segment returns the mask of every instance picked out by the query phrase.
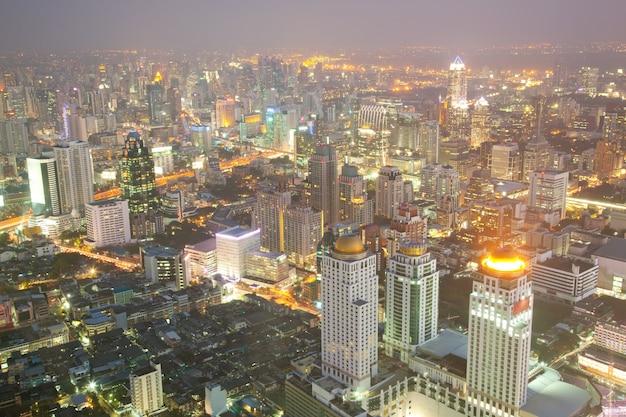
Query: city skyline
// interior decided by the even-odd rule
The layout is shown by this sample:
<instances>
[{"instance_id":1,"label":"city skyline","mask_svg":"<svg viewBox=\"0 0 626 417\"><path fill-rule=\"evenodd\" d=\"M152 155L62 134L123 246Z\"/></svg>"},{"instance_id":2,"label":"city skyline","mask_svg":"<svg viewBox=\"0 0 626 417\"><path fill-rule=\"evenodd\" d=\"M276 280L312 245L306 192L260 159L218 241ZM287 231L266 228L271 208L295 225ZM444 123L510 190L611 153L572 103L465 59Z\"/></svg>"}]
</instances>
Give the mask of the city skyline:
<instances>
[{"instance_id":1,"label":"city skyline","mask_svg":"<svg viewBox=\"0 0 626 417\"><path fill-rule=\"evenodd\" d=\"M600 42L620 41L622 35L620 18L626 11L626 3L614 0L602 0L593 4L593 9L605 11L601 13L590 10L591 5L583 0L544 2L531 0L521 4L483 0L454 4L447 2L420 2L396 1L383 5L371 0L337 3L326 0L312 4L271 0L253 5L240 1L211 3L197 0L187 0L174 4L160 0L149 2L123 2L116 0L104 3L76 2L65 0L44 3L28 0L6 4L0 19L0 34L11 41L3 44L0 51L29 50L49 50L60 51L94 49L116 50L131 49L173 49L189 52L206 50L227 51L247 49L290 48L312 51L346 48L372 48L428 45L459 49L534 43L548 43L572 45Z\"/></svg>"}]
</instances>

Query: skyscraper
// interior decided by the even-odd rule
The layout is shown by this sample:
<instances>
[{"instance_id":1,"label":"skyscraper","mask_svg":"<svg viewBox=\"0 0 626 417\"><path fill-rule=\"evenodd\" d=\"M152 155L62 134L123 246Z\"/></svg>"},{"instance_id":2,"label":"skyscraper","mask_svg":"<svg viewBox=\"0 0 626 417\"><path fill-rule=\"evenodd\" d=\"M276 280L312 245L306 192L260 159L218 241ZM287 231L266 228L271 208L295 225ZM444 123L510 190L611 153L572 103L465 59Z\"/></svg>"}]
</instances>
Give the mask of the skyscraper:
<instances>
[{"instance_id":1,"label":"skyscraper","mask_svg":"<svg viewBox=\"0 0 626 417\"><path fill-rule=\"evenodd\" d=\"M467 100L467 82L465 65L458 55L450 66L448 76L448 84L446 98L447 117L446 129L452 139L457 140L469 140L470 129L469 108Z\"/></svg>"},{"instance_id":2,"label":"skyscraper","mask_svg":"<svg viewBox=\"0 0 626 417\"><path fill-rule=\"evenodd\" d=\"M367 190L367 185L362 175L358 175L358 167L346 164L342 166L341 174L339 178L339 201L340 221L355 222L362 226L373 223L374 207L374 200L368 199Z\"/></svg>"},{"instance_id":3,"label":"skyscraper","mask_svg":"<svg viewBox=\"0 0 626 417\"><path fill-rule=\"evenodd\" d=\"M400 169L394 166L383 166L380 170L376 182L375 214L389 218L393 216L396 206L400 203L413 200L413 191L411 182L406 183L403 179Z\"/></svg>"},{"instance_id":4,"label":"skyscraper","mask_svg":"<svg viewBox=\"0 0 626 417\"><path fill-rule=\"evenodd\" d=\"M352 235L340 236L327 255L322 256L322 295L323 315L321 339L322 343L322 371L325 376L329 376L347 385L354 391L362 393L370 388L372 377L376 376L378 368L378 322L377 318L378 280L375 255L369 254L358 236Z\"/></svg>"},{"instance_id":5,"label":"skyscraper","mask_svg":"<svg viewBox=\"0 0 626 417\"><path fill-rule=\"evenodd\" d=\"M63 214L71 213L76 216L84 217L85 209L85 204L93 202L94 198L93 185L93 171L91 155L88 143L83 141L64 141L53 148L59 175L59 185L62 209Z\"/></svg>"},{"instance_id":6,"label":"skyscraper","mask_svg":"<svg viewBox=\"0 0 626 417\"><path fill-rule=\"evenodd\" d=\"M158 197L155 178L153 158L138 132L133 131L128 134L120 161L120 185L122 198L128 201L133 239L142 239L150 236L157 232L157 225Z\"/></svg>"},{"instance_id":7,"label":"skyscraper","mask_svg":"<svg viewBox=\"0 0 626 417\"><path fill-rule=\"evenodd\" d=\"M550 146L543 136L542 137L539 131L536 136L526 143L523 153L523 159L522 178L525 182L529 182L529 178L532 171L550 168L551 159L550 150Z\"/></svg>"},{"instance_id":8,"label":"skyscraper","mask_svg":"<svg viewBox=\"0 0 626 417\"><path fill-rule=\"evenodd\" d=\"M538 170L530 173L529 198L529 211L539 208L542 213L541 219L548 222L550 226L554 226L566 216L566 205L567 191L569 175L569 171L543 170Z\"/></svg>"},{"instance_id":9,"label":"skyscraper","mask_svg":"<svg viewBox=\"0 0 626 417\"><path fill-rule=\"evenodd\" d=\"M226 98L224 99L218 99L216 102L216 128L229 128L235 126L235 102L233 98Z\"/></svg>"},{"instance_id":10,"label":"skyscraper","mask_svg":"<svg viewBox=\"0 0 626 417\"><path fill-rule=\"evenodd\" d=\"M414 353L417 346L428 341L437 336L438 319L439 273L436 269L436 260L426 252L427 246L425 242L408 238L400 242L400 248L398 253L390 259L386 274L386 281L385 330L384 337L386 354L407 363L410 355Z\"/></svg>"},{"instance_id":11,"label":"skyscraper","mask_svg":"<svg viewBox=\"0 0 626 417\"><path fill-rule=\"evenodd\" d=\"M471 133L470 146L474 149L479 148L482 143L491 140L491 116L488 102L483 96L474 103L474 108L471 117Z\"/></svg>"},{"instance_id":12,"label":"skyscraper","mask_svg":"<svg viewBox=\"0 0 626 417\"><path fill-rule=\"evenodd\" d=\"M517 143L508 142L508 143L493 144L491 155L492 159L491 170L491 176L494 178L512 181L519 181L521 172L519 147Z\"/></svg>"},{"instance_id":13,"label":"skyscraper","mask_svg":"<svg viewBox=\"0 0 626 417\"><path fill-rule=\"evenodd\" d=\"M150 124L163 124L165 115L163 111L163 92L164 90L162 85L158 83L153 84L148 84L146 87L148 106L149 118Z\"/></svg>"},{"instance_id":14,"label":"skyscraper","mask_svg":"<svg viewBox=\"0 0 626 417\"><path fill-rule=\"evenodd\" d=\"M506 249L498 249L481 261L481 269L474 275L473 290L470 296L470 308L467 368L467 405L466 416L517 416L527 397L531 336L533 300L532 287L527 266L514 251Z\"/></svg>"},{"instance_id":15,"label":"skyscraper","mask_svg":"<svg viewBox=\"0 0 626 417\"><path fill-rule=\"evenodd\" d=\"M301 207L293 205L286 208L284 214L284 234L285 238L284 251L287 255L290 263L297 267L311 270L315 268L316 264L317 245L322 238L323 231L322 220L322 213L310 207Z\"/></svg>"},{"instance_id":16,"label":"skyscraper","mask_svg":"<svg viewBox=\"0 0 626 417\"><path fill-rule=\"evenodd\" d=\"M49 216L57 216L62 214L60 193L56 159L41 156L39 157L31 157L27 158L27 167L31 200L31 204L34 216L38 216L42 215Z\"/></svg>"},{"instance_id":17,"label":"skyscraper","mask_svg":"<svg viewBox=\"0 0 626 417\"><path fill-rule=\"evenodd\" d=\"M281 182L277 189L273 189L269 186L258 191L253 209L251 225L252 229L260 229L261 237L261 249L270 252L284 252L285 243L283 226L285 209L291 204L291 192L286 189L286 182Z\"/></svg>"},{"instance_id":18,"label":"skyscraper","mask_svg":"<svg viewBox=\"0 0 626 417\"><path fill-rule=\"evenodd\" d=\"M308 180L310 187L310 191L309 202L311 207L322 212L324 225L333 224L339 222L339 199L338 176L338 162L334 145L324 144L320 144L315 146L315 150L308 163Z\"/></svg>"}]
</instances>

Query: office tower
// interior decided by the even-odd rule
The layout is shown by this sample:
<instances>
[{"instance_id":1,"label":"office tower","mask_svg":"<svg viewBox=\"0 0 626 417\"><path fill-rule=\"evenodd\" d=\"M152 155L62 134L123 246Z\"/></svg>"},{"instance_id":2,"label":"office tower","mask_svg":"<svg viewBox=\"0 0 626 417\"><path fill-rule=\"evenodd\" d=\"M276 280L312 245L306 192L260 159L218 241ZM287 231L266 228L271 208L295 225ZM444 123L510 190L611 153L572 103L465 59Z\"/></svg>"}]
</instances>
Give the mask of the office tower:
<instances>
[{"instance_id":1,"label":"office tower","mask_svg":"<svg viewBox=\"0 0 626 417\"><path fill-rule=\"evenodd\" d=\"M181 190L176 190L174 191L166 191L161 198L161 211L165 217L179 221L183 221L183 216L185 205L184 192Z\"/></svg>"},{"instance_id":2,"label":"office tower","mask_svg":"<svg viewBox=\"0 0 626 417\"><path fill-rule=\"evenodd\" d=\"M530 209L540 209L543 220L549 222L550 226L554 226L566 216L566 203L569 175L569 171L541 170L530 172L529 199L528 205Z\"/></svg>"},{"instance_id":3,"label":"office tower","mask_svg":"<svg viewBox=\"0 0 626 417\"><path fill-rule=\"evenodd\" d=\"M216 102L216 128L232 128L235 124L235 102L233 98L217 99Z\"/></svg>"},{"instance_id":4,"label":"office tower","mask_svg":"<svg viewBox=\"0 0 626 417\"><path fill-rule=\"evenodd\" d=\"M378 305L378 280L375 255L369 254L357 235L345 235L338 238L328 254L323 256L321 268L322 273L321 297L323 308L323 316L321 336L322 350L322 370L323 374L339 381L348 386L358 394L370 389L372 378L377 375L378 347L377 311Z\"/></svg>"},{"instance_id":5,"label":"office tower","mask_svg":"<svg viewBox=\"0 0 626 417\"><path fill-rule=\"evenodd\" d=\"M285 209L291 204L291 192L287 190L287 185L284 181L279 183L278 189L274 189L269 185L258 190L252 213L251 229L260 229L261 250L272 252L284 252L285 249L284 220Z\"/></svg>"},{"instance_id":6,"label":"office tower","mask_svg":"<svg viewBox=\"0 0 626 417\"><path fill-rule=\"evenodd\" d=\"M296 131L294 135L295 157L295 163L298 170L306 172L308 169L308 161L310 157L314 152L317 134L317 120L313 119L307 120L309 121L299 123Z\"/></svg>"},{"instance_id":7,"label":"office tower","mask_svg":"<svg viewBox=\"0 0 626 417\"><path fill-rule=\"evenodd\" d=\"M221 232L216 233L216 244L218 271L224 278L238 280L245 276L246 272L246 257L247 253L260 250L260 229L251 230L235 227Z\"/></svg>"},{"instance_id":8,"label":"office tower","mask_svg":"<svg viewBox=\"0 0 626 417\"><path fill-rule=\"evenodd\" d=\"M437 120L422 121L419 126L418 137L419 144L418 151L424 159L424 165L429 165L439 163L439 154L440 132L439 124Z\"/></svg>"},{"instance_id":9,"label":"office tower","mask_svg":"<svg viewBox=\"0 0 626 417\"><path fill-rule=\"evenodd\" d=\"M26 124L26 119L19 119L17 120L8 120L0 123L0 153L9 154L29 154L29 147L28 130Z\"/></svg>"},{"instance_id":10,"label":"office tower","mask_svg":"<svg viewBox=\"0 0 626 417\"><path fill-rule=\"evenodd\" d=\"M474 108L471 117L471 131L470 146L474 149L479 148L481 144L491 140L491 117L489 104L485 98L482 97L474 103Z\"/></svg>"},{"instance_id":11,"label":"office tower","mask_svg":"<svg viewBox=\"0 0 626 417\"><path fill-rule=\"evenodd\" d=\"M542 137L539 130L537 135L524 145L523 157L522 178L524 182L529 182L530 173L536 170L549 169L551 161L550 146L543 136Z\"/></svg>"},{"instance_id":12,"label":"office tower","mask_svg":"<svg viewBox=\"0 0 626 417\"><path fill-rule=\"evenodd\" d=\"M533 302L532 287L527 266L513 250L498 249L482 260L479 271L474 275L473 290L470 296L470 313L468 333L467 378L467 389L466 416L519 416L521 408L526 401L528 384Z\"/></svg>"},{"instance_id":13,"label":"office tower","mask_svg":"<svg viewBox=\"0 0 626 417\"><path fill-rule=\"evenodd\" d=\"M337 223L339 220L339 200L338 177L338 163L334 145L320 144L315 146L315 150L308 162L308 181L310 188L309 203L311 207L322 212L324 225Z\"/></svg>"},{"instance_id":14,"label":"office tower","mask_svg":"<svg viewBox=\"0 0 626 417\"><path fill-rule=\"evenodd\" d=\"M322 213L310 207L302 207L293 205L286 208L284 214L284 230L285 242L284 251L287 255L291 264L299 268L310 270L314 270L316 266L316 262L317 246L321 239L323 234Z\"/></svg>"},{"instance_id":15,"label":"office tower","mask_svg":"<svg viewBox=\"0 0 626 417\"><path fill-rule=\"evenodd\" d=\"M56 159L41 156L39 157L31 157L27 158L27 167L31 200L31 204L34 216L58 216L62 214L62 210Z\"/></svg>"},{"instance_id":16,"label":"office tower","mask_svg":"<svg viewBox=\"0 0 626 417\"><path fill-rule=\"evenodd\" d=\"M518 143L508 143L493 144L491 155L491 177L499 179L513 181L519 181L521 172L521 161Z\"/></svg>"},{"instance_id":17,"label":"office tower","mask_svg":"<svg viewBox=\"0 0 626 417\"><path fill-rule=\"evenodd\" d=\"M172 146L160 146L156 147L152 147L150 150L153 158L155 175L166 175L174 172L174 155L172 151Z\"/></svg>"},{"instance_id":18,"label":"office tower","mask_svg":"<svg viewBox=\"0 0 626 417\"><path fill-rule=\"evenodd\" d=\"M286 112L281 111L280 108L268 108L266 112L266 134L265 136L266 146L273 149L288 151L289 149L289 137L287 123L287 117Z\"/></svg>"},{"instance_id":19,"label":"office tower","mask_svg":"<svg viewBox=\"0 0 626 417\"><path fill-rule=\"evenodd\" d=\"M161 366L159 363L150 362L150 364L132 371L129 377L130 394L131 398L132 406L136 413L142 416L148 416L164 407L163 396Z\"/></svg>"},{"instance_id":20,"label":"office tower","mask_svg":"<svg viewBox=\"0 0 626 417\"><path fill-rule=\"evenodd\" d=\"M499 242L510 235L512 230L512 223L514 216L514 210L510 200L504 199L491 199L487 200L481 199L477 199L468 204L468 230L467 235L472 237L471 242L480 243L487 241L492 241Z\"/></svg>"},{"instance_id":21,"label":"office tower","mask_svg":"<svg viewBox=\"0 0 626 417\"><path fill-rule=\"evenodd\" d=\"M439 156L439 163L444 166L452 166L463 178L470 163L469 154L469 149L470 145L469 141L463 140L448 140L440 143Z\"/></svg>"},{"instance_id":22,"label":"office tower","mask_svg":"<svg viewBox=\"0 0 626 417\"><path fill-rule=\"evenodd\" d=\"M621 148L620 144L618 140L609 140L603 139L598 142L596 146L595 155L593 159L593 166L599 177L604 178L617 177L622 166L624 157L624 152Z\"/></svg>"},{"instance_id":23,"label":"office tower","mask_svg":"<svg viewBox=\"0 0 626 417\"><path fill-rule=\"evenodd\" d=\"M85 212L87 235L85 242L86 246L102 247L128 244L131 240L131 235L130 222L128 208L128 201L124 200L101 200L85 204Z\"/></svg>"},{"instance_id":24,"label":"office tower","mask_svg":"<svg viewBox=\"0 0 626 417\"><path fill-rule=\"evenodd\" d=\"M388 110L387 106L379 104L363 104L359 110L358 127L372 130L377 133L379 133L388 130L387 123L388 125Z\"/></svg>"},{"instance_id":25,"label":"office tower","mask_svg":"<svg viewBox=\"0 0 626 417\"><path fill-rule=\"evenodd\" d=\"M373 223L374 207L374 199L368 199L367 190L367 185L362 175L358 175L358 167L349 165L347 163L342 166L341 174L339 178L339 206L340 216L339 220L343 222L355 222L362 226Z\"/></svg>"},{"instance_id":26,"label":"office tower","mask_svg":"<svg viewBox=\"0 0 626 417\"><path fill-rule=\"evenodd\" d=\"M93 184L93 169L89 143L81 141L64 141L53 147L55 158L57 163L62 210L63 214L71 213L75 216L84 216L85 210L85 204L92 202L94 199Z\"/></svg>"},{"instance_id":27,"label":"office tower","mask_svg":"<svg viewBox=\"0 0 626 417\"><path fill-rule=\"evenodd\" d=\"M158 197L155 179L154 164L151 154L138 133L134 131L128 133L120 162L120 185L122 198L128 201L129 211L131 222L131 234L134 239L143 239L156 233L159 227L157 215L158 207Z\"/></svg>"},{"instance_id":28,"label":"office tower","mask_svg":"<svg viewBox=\"0 0 626 417\"><path fill-rule=\"evenodd\" d=\"M448 81L446 101L448 105L448 109L451 109L457 106L461 100L467 99L467 77L465 65L459 56L457 56L450 66L448 76Z\"/></svg>"},{"instance_id":29,"label":"office tower","mask_svg":"<svg viewBox=\"0 0 626 417\"><path fill-rule=\"evenodd\" d=\"M213 148L212 144L211 131L209 126L199 125L193 125L189 127L192 141L193 145L202 149L204 153L208 154Z\"/></svg>"},{"instance_id":30,"label":"office tower","mask_svg":"<svg viewBox=\"0 0 626 417\"><path fill-rule=\"evenodd\" d=\"M216 238L215 237L190 245L185 245L184 254L188 261L190 273L190 280L194 281L198 281L212 276L218 272L217 263Z\"/></svg>"},{"instance_id":31,"label":"office tower","mask_svg":"<svg viewBox=\"0 0 626 417\"><path fill-rule=\"evenodd\" d=\"M181 250L167 247L155 246L141 248L142 265L145 271L145 275L147 280L153 283L163 283L174 282L176 291L187 287L189 280L189 269L186 258Z\"/></svg>"},{"instance_id":32,"label":"office tower","mask_svg":"<svg viewBox=\"0 0 626 417\"><path fill-rule=\"evenodd\" d=\"M487 200L493 198L495 194L495 189L490 177L491 173L490 170L475 170L469 181L464 199L464 205L469 206L472 201L481 200Z\"/></svg>"},{"instance_id":33,"label":"office tower","mask_svg":"<svg viewBox=\"0 0 626 417\"><path fill-rule=\"evenodd\" d=\"M427 251L426 241L415 240L408 238L400 242L399 251L390 260L386 272L385 332L383 337L386 355L408 363L409 358L415 351L416 347L436 337L438 332L439 273L436 269L436 261Z\"/></svg>"},{"instance_id":34,"label":"office tower","mask_svg":"<svg viewBox=\"0 0 626 417\"><path fill-rule=\"evenodd\" d=\"M464 64L458 55L449 68L448 80L448 84L445 103L447 110L446 119L446 129L452 139L469 140L469 130L470 126L469 113L469 107L467 101L467 86L466 69Z\"/></svg>"},{"instance_id":35,"label":"office tower","mask_svg":"<svg viewBox=\"0 0 626 417\"><path fill-rule=\"evenodd\" d=\"M452 210L459 206L460 186L459 172L451 166L443 166L438 164L424 167L420 172L420 178L421 182L420 191L421 196L428 199L434 200L438 209L444 208L445 205L450 205Z\"/></svg>"},{"instance_id":36,"label":"office tower","mask_svg":"<svg viewBox=\"0 0 626 417\"><path fill-rule=\"evenodd\" d=\"M154 84L149 84L146 86L146 90L148 105L149 122L153 125L159 124L163 124L165 121L165 115L163 109L163 94L164 90L163 86L159 82Z\"/></svg>"},{"instance_id":37,"label":"office tower","mask_svg":"<svg viewBox=\"0 0 626 417\"><path fill-rule=\"evenodd\" d=\"M404 182L400 169L394 166L383 166L380 170L376 182L375 215L383 216L391 219L398 204L404 202L413 200L413 193L412 184Z\"/></svg>"},{"instance_id":38,"label":"office tower","mask_svg":"<svg viewBox=\"0 0 626 417\"><path fill-rule=\"evenodd\" d=\"M599 74L599 68L595 67L582 67L578 74L577 81L577 92L590 95L591 96L595 96L597 89Z\"/></svg>"}]
</instances>

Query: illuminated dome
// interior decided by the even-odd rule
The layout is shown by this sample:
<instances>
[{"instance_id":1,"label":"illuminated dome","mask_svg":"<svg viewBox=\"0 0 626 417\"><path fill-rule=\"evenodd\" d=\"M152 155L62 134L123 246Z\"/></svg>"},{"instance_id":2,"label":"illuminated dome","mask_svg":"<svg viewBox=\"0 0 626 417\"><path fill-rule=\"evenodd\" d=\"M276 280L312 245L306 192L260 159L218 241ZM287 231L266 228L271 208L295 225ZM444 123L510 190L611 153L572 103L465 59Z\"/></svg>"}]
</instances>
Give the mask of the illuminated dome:
<instances>
[{"instance_id":1,"label":"illuminated dome","mask_svg":"<svg viewBox=\"0 0 626 417\"><path fill-rule=\"evenodd\" d=\"M516 252L510 249L497 249L488 256L487 258L483 259L482 264L483 268L499 273L503 273L508 275L508 273L514 274L525 271L525 263Z\"/></svg>"},{"instance_id":2,"label":"illuminated dome","mask_svg":"<svg viewBox=\"0 0 626 417\"><path fill-rule=\"evenodd\" d=\"M358 235L344 235L339 237L335 243L334 251L341 254L358 254L364 252L365 248Z\"/></svg>"}]
</instances>

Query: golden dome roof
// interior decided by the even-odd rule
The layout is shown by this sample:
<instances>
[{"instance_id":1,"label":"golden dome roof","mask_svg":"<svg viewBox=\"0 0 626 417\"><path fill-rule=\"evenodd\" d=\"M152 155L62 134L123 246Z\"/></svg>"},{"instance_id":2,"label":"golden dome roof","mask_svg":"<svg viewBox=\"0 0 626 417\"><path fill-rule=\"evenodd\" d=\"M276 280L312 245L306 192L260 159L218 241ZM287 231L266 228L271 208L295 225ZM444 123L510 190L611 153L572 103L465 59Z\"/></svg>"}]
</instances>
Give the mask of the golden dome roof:
<instances>
[{"instance_id":1,"label":"golden dome roof","mask_svg":"<svg viewBox=\"0 0 626 417\"><path fill-rule=\"evenodd\" d=\"M339 237L335 243L334 248L335 251L342 254L357 254L363 252L365 248L359 236L355 235L344 235Z\"/></svg>"}]
</instances>

